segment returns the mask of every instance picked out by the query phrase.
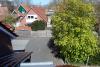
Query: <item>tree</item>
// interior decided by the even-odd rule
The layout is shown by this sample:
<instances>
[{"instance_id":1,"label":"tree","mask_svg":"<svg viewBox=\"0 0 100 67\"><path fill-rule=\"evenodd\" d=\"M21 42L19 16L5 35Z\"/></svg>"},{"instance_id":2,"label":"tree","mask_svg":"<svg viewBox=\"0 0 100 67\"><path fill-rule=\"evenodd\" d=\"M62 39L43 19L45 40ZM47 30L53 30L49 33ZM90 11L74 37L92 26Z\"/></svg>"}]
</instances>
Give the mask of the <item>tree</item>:
<instances>
[{"instance_id":1,"label":"tree","mask_svg":"<svg viewBox=\"0 0 100 67\"><path fill-rule=\"evenodd\" d=\"M98 52L97 37L93 34L95 22L94 10L93 5L89 3L85 3L81 0L63 0L60 5L60 2L58 6L60 8L58 10L55 14L52 19L52 24L53 28L52 29L53 33L53 37L55 45L59 46L60 48L60 54L63 58L65 62L70 63L81 63L79 64L87 63L90 57L95 55Z\"/></svg>"},{"instance_id":2,"label":"tree","mask_svg":"<svg viewBox=\"0 0 100 67\"><path fill-rule=\"evenodd\" d=\"M48 5L48 8L51 9L56 10L54 11L58 11L58 6L59 8L58 3L60 6L61 2L64 0L55 0L51 1ZM60 4L59 4L59 3L60 3Z\"/></svg>"},{"instance_id":3,"label":"tree","mask_svg":"<svg viewBox=\"0 0 100 67\"><path fill-rule=\"evenodd\" d=\"M99 29L100 23L100 14L99 16L100 8L100 4L96 4L95 6L95 10L97 19L97 22L95 26L96 28L96 30L100 36L100 30L99 32L100 27Z\"/></svg>"},{"instance_id":4,"label":"tree","mask_svg":"<svg viewBox=\"0 0 100 67\"><path fill-rule=\"evenodd\" d=\"M4 22L7 24L11 24L11 25L15 23L16 20L17 22L16 18L10 15L9 15L5 17Z\"/></svg>"},{"instance_id":5,"label":"tree","mask_svg":"<svg viewBox=\"0 0 100 67\"><path fill-rule=\"evenodd\" d=\"M48 8L50 8L50 9L54 7L56 7L57 3L57 0L53 0L48 4Z\"/></svg>"}]
</instances>

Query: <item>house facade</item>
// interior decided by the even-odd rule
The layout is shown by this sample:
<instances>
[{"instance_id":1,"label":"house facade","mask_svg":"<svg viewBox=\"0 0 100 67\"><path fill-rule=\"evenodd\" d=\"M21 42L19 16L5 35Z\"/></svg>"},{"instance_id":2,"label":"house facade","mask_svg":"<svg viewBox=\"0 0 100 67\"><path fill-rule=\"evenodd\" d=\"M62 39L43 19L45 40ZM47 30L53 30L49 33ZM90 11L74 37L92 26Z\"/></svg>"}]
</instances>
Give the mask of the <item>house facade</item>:
<instances>
[{"instance_id":1,"label":"house facade","mask_svg":"<svg viewBox=\"0 0 100 67\"><path fill-rule=\"evenodd\" d=\"M44 10L44 13L42 9L39 8L41 7L34 7L32 8L28 11L28 12L22 19L20 22L26 24L30 24L35 21L37 20L41 20L45 22L47 22L47 17Z\"/></svg>"},{"instance_id":2,"label":"house facade","mask_svg":"<svg viewBox=\"0 0 100 67\"><path fill-rule=\"evenodd\" d=\"M28 11L28 12L20 21L21 24L30 24L35 21L38 20L39 20L39 16L34 12L32 8Z\"/></svg>"},{"instance_id":3,"label":"house facade","mask_svg":"<svg viewBox=\"0 0 100 67\"><path fill-rule=\"evenodd\" d=\"M19 20L16 24L17 28L18 26L22 26L25 25L30 24L37 20L41 20L45 22L46 24L48 21L48 17L46 15L45 9L43 7L37 6L29 6L24 4L20 4L20 5L15 11L18 18L19 16Z\"/></svg>"}]
</instances>

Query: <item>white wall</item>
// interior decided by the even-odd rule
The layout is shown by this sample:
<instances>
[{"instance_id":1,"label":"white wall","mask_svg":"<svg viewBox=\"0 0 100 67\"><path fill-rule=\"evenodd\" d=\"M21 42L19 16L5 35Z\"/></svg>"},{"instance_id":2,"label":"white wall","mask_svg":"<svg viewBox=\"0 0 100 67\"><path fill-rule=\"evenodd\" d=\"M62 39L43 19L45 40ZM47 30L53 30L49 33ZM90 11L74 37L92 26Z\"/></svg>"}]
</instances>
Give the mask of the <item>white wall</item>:
<instances>
[{"instance_id":1,"label":"white wall","mask_svg":"<svg viewBox=\"0 0 100 67\"><path fill-rule=\"evenodd\" d=\"M29 14L25 17L26 19L26 23L31 23L37 20L38 20L38 16L34 14L30 14L29 16ZM29 17L30 15L30 19ZM32 17L33 15L33 19Z\"/></svg>"},{"instance_id":2,"label":"white wall","mask_svg":"<svg viewBox=\"0 0 100 67\"><path fill-rule=\"evenodd\" d=\"M22 25L21 24L20 22L16 22L16 25L15 23L14 27L18 27Z\"/></svg>"}]
</instances>

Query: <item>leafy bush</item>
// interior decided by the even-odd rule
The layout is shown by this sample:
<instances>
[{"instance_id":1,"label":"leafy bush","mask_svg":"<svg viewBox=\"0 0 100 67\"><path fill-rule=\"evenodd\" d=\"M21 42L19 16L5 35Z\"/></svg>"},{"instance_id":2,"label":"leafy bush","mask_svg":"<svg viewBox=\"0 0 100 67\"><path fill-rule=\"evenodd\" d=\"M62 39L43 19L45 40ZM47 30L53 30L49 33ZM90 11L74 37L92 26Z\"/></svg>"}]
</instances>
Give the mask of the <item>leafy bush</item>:
<instances>
[{"instance_id":1,"label":"leafy bush","mask_svg":"<svg viewBox=\"0 0 100 67\"><path fill-rule=\"evenodd\" d=\"M9 15L5 17L4 22L4 23L8 24L12 24L11 25L15 23L16 20L17 22L16 18L12 17L14 16Z\"/></svg>"},{"instance_id":2,"label":"leafy bush","mask_svg":"<svg viewBox=\"0 0 100 67\"><path fill-rule=\"evenodd\" d=\"M44 21L34 21L33 23L28 26L31 26L32 30L35 31L40 30L44 30L46 25Z\"/></svg>"},{"instance_id":3,"label":"leafy bush","mask_svg":"<svg viewBox=\"0 0 100 67\"><path fill-rule=\"evenodd\" d=\"M99 65L100 67L100 49L99 47L99 52L94 56L90 57L89 64L90 65ZM98 37L99 45L100 48L100 37Z\"/></svg>"},{"instance_id":4,"label":"leafy bush","mask_svg":"<svg viewBox=\"0 0 100 67\"><path fill-rule=\"evenodd\" d=\"M89 58L89 57L93 56L98 52L97 39L95 35L93 33L95 22L95 17L93 13L94 13L94 9L92 5L93 4L87 3L85 3L81 0L62 0L65 2L61 2L61 6L59 4L59 6L63 8L63 10L61 11L57 11L53 17L52 22L53 29L52 27L54 41L55 45L60 46L60 53L62 56L65 62L70 63L78 63L83 64L88 62Z\"/></svg>"}]
</instances>

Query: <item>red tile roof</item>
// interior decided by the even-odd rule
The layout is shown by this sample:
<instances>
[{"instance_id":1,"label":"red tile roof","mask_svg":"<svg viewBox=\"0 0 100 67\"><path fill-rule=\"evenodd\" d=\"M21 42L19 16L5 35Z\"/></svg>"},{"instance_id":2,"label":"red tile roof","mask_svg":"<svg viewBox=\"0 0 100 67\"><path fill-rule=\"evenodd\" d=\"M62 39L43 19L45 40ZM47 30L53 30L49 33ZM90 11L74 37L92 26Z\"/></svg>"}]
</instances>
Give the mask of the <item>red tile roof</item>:
<instances>
[{"instance_id":1,"label":"red tile roof","mask_svg":"<svg viewBox=\"0 0 100 67\"><path fill-rule=\"evenodd\" d=\"M34 7L32 8L34 12L38 15L46 22L48 21L48 17L46 15L46 10L42 7L37 6L39 7L35 6L32 6Z\"/></svg>"},{"instance_id":2,"label":"red tile roof","mask_svg":"<svg viewBox=\"0 0 100 67\"><path fill-rule=\"evenodd\" d=\"M32 30L31 27L27 26L18 26L20 27L16 27L15 31L18 30L27 30L31 31Z\"/></svg>"},{"instance_id":3,"label":"red tile roof","mask_svg":"<svg viewBox=\"0 0 100 67\"><path fill-rule=\"evenodd\" d=\"M9 24L5 24L6 27L10 29L11 28L13 27Z\"/></svg>"}]
</instances>

